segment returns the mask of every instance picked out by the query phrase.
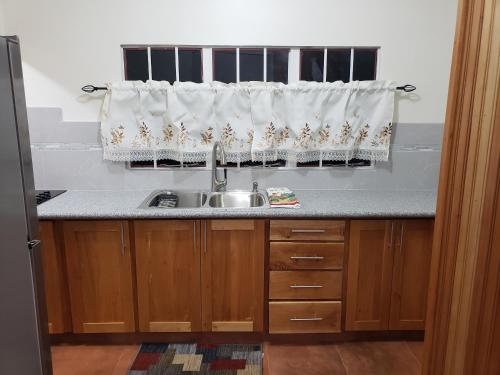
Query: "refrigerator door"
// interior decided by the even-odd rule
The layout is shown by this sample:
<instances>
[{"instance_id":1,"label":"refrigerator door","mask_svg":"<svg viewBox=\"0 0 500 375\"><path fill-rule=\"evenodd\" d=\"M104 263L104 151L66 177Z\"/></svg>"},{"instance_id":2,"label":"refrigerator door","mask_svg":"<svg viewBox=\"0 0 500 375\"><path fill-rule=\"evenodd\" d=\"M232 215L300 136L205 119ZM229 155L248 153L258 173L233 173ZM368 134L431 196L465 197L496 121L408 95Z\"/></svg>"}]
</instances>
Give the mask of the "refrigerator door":
<instances>
[{"instance_id":1,"label":"refrigerator door","mask_svg":"<svg viewBox=\"0 0 500 375\"><path fill-rule=\"evenodd\" d=\"M36 245L30 251L28 243L36 234L36 208L29 195L33 193L33 177L31 167L30 154L23 150L27 143L29 152L29 138L26 119L26 109L23 98L22 79L18 46L16 42L0 37L0 225L0 330L1 334L0 347L0 374L52 374L48 342L46 308L43 293L43 275L40 269L40 251Z\"/></svg>"},{"instance_id":2,"label":"refrigerator door","mask_svg":"<svg viewBox=\"0 0 500 375\"><path fill-rule=\"evenodd\" d=\"M37 238L37 224L38 220L37 213L33 171L28 122L23 79L20 47L17 38L10 38L7 44L9 52L10 71L15 112L15 119L17 126L17 133L20 158L20 164L22 176L27 224L28 235L29 240Z\"/></svg>"}]
</instances>

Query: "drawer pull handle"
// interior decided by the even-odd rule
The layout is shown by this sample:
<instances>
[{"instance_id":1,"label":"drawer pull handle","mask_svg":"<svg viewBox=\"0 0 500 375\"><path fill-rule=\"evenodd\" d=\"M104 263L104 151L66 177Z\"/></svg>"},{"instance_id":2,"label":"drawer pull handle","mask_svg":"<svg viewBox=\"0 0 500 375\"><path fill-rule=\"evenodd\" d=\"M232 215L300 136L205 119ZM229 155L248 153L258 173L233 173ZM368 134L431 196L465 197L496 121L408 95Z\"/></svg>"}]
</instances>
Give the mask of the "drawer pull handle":
<instances>
[{"instance_id":1,"label":"drawer pull handle","mask_svg":"<svg viewBox=\"0 0 500 375\"><path fill-rule=\"evenodd\" d=\"M324 319L319 317L318 317L316 318L291 318L288 320L293 321L321 321Z\"/></svg>"},{"instance_id":2,"label":"drawer pull handle","mask_svg":"<svg viewBox=\"0 0 500 375\"><path fill-rule=\"evenodd\" d=\"M324 286L320 285L291 285L288 287L293 288L321 288Z\"/></svg>"},{"instance_id":3,"label":"drawer pull handle","mask_svg":"<svg viewBox=\"0 0 500 375\"><path fill-rule=\"evenodd\" d=\"M291 232L294 233L324 233L327 231L324 229L291 229Z\"/></svg>"},{"instance_id":4,"label":"drawer pull handle","mask_svg":"<svg viewBox=\"0 0 500 375\"><path fill-rule=\"evenodd\" d=\"M325 258L322 256L291 256L290 259L295 260L322 260Z\"/></svg>"}]
</instances>

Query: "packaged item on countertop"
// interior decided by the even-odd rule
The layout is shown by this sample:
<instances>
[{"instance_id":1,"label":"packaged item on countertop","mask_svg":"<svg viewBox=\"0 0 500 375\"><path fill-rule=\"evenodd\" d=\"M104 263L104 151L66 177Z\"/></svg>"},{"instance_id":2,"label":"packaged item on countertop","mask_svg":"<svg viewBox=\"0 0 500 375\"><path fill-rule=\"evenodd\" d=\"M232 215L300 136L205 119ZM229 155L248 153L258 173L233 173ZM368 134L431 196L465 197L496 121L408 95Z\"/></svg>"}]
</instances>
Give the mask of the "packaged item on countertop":
<instances>
[{"instance_id":1,"label":"packaged item on countertop","mask_svg":"<svg viewBox=\"0 0 500 375\"><path fill-rule=\"evenodd\" d=\"M289 189L285 187L280 187L278 188L268 188L266 189L270 204L271 208L300 208L300 203L297 198L295 194Z\"/></svg>"}]
</instances>

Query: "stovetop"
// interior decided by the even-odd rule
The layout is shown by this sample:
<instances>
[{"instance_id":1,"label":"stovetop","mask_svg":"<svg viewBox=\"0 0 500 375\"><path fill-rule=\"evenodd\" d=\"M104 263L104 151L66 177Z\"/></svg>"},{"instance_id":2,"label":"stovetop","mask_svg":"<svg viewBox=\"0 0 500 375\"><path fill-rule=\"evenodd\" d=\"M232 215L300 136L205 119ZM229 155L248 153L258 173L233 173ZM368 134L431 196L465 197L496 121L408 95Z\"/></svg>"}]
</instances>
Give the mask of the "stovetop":
<instances>
[{"instance_id":1,"label":"stovetop","mask_svg":"<svg viewBox=\"0 0 500 375\"><path fill-rule=\"evenodd\" d=\"M61 194L65 192L67 190L37 190L35 191L36 197L36 201L37 205L39 205Z\"/></svg>"}]
</instances>

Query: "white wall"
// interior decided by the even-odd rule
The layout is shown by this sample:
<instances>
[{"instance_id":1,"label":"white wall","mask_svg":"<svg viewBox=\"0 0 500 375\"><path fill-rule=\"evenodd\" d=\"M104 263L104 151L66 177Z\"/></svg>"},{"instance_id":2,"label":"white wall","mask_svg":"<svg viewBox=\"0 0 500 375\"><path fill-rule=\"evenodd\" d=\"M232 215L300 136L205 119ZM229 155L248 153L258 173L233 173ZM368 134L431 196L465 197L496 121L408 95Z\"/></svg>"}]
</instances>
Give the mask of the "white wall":
<instances>
[{"instance_id":1,"label":"white wall","mask_svg":"<svg viewBox=\"0 0 500 375\"><path fill-rule=\"evenodd\" d=\"M3 0L7 33L19 35L21 39L28 106L62 107L65 120L93 121L98 118L100 100L91 100L81 96L80 87L87 83L98 84L121 79L120 44L171 44L260 45L381 46L379 78L414 84L418 87L417 95L397 101L396 122L443 122L444 116L456 11L456 0L377 0L272 0L147 0L91 0L79 1L57 0L34 1L30 0Z\"/></svg>"},{"instance_id":2,"label":"white wall","mask_svg":"<svg viewBox=\"0 0 500 375\"><path fill-rule=\"evenodd\" d=\"M3 1L4 0L0 0L0 35L4 35L6 33L5 20Z\"/></svg>"}]
</instances>

